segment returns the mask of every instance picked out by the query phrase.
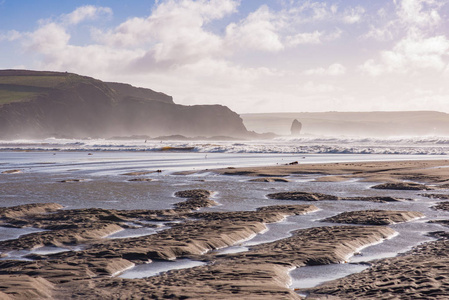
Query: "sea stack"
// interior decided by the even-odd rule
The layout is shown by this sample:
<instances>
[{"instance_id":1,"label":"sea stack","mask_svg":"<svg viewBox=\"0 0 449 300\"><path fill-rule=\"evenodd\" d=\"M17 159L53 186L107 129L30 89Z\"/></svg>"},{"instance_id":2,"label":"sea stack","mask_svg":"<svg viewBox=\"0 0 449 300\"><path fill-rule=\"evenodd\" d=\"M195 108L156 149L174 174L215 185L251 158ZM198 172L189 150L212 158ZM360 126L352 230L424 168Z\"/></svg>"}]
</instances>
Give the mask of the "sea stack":
<instances>
[{"instance_id":1,"label":"sea stack","mask_svg":"<svg viewBox=\"0 0 449 300\"><path fill-rule=\"evenodd\" d=\"M300 122L296 119L294 119L291 126L291 135L294 136L299 136L302 128L302 123Z\"/></svg>"}]
</instances>

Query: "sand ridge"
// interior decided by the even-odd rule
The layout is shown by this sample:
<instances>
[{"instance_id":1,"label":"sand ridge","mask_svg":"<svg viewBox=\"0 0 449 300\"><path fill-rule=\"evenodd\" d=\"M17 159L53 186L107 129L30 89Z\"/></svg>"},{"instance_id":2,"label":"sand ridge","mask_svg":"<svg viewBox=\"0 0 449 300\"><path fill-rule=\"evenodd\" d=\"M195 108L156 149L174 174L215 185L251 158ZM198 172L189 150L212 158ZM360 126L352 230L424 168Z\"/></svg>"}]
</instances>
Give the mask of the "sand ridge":
<instances>
[{"instance_id":1,"label":"sand ridge","mask_svg":"<svg viewBox=\"0 0 449 300\"><path fill-rule=\"evenodd\" d=\"M54 229L45 233L52 242L42 242L42 233L29 234L14 240L0 242L0 249L29 249L35 246L30 241L39 240L39 245L44 244L56 245L55 239L62 243L75 244L84 243L86 250L76 251L70 251L47 255L32 254L27 256L34 261L20 261L8 260L0 261L0 274L8 274L44 278L50 282L57 285L58 289L73 281L77 284L70 293L75 295L79 288L78 284L80 280L88 280L86 287L90 290L85 292L84 296L95 298L92 293L92 278L105 278L112 281L111 276L138 263L148 262L152 259L174 259L178 257L200 256L209 251L232 245L238 242L266 229L265 223L276 222L284 219L288 215L309 213L318 209L311 205L288 205L284 206L275 206L271 212L269 207L255 211L242 212L204 213L181 210L177 212L172 210L162 211L122 211L98 209L65 210L50 214L32 215L28 214L20 219L10 220L12 222L18 222L22 225L32 225ZM167 216L168 222L174 218L186 220L181 224L171 223L170 228L153 235L131 238L109 240L101 237L92 230L92 226L99 226L103 224L108 226L119 227L136 219L143 221L153 220L152 215L156 220L160 220ZM91 240L85 239L72 239L78 235L80 230L90 234ZM23 209L25 207L12 207L11 211ZM73 222L73 228L65 228ZM20 297L16 299L25 299Z\"/></svg>"}]
</instances>

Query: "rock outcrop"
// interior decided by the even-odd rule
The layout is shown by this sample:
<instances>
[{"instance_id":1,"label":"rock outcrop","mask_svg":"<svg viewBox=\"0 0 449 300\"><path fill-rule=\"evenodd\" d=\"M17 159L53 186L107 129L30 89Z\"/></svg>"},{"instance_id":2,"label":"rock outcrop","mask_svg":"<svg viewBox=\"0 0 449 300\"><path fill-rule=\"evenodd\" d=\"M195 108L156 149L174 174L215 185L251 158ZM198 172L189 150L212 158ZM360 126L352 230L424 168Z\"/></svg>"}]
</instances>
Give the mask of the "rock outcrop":
<instances>
[{"instance_id":1,"label":"rock outcrop","mask_svg":"<svg viewBox=\"0 0 449 300\"><path fill-rule=\"evenodd\" d=\"M291 135L294 136L299 136L302 128L302 123L300 122L296 119L293 120L291 127Z\"/></svg>"}]
</instances>

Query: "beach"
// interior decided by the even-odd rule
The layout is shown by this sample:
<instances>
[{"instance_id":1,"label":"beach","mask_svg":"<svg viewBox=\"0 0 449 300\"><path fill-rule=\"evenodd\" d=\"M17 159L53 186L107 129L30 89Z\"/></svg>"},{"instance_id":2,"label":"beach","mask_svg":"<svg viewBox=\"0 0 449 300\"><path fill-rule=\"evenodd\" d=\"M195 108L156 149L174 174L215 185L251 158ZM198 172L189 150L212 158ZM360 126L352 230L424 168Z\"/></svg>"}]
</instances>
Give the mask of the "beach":
<instances>
[{"instance_id":1,"label":"beach","mask_svg":"<svg viewBox=\"0 0 449 300\"><path fill-rule=\"evenodd\" d=\"M287 153L262 154L240 153L118 152L90 151L3 151L0 166L0 188L3 206L0 210L0 270L2 299L128 299L133 298L164 299L229 299L233 298L254 299L387 299L399 298L443 299L449 292L447 237L449 185L449 160L444 156L328 154L302 155Z\"/></svg>"},{"instance_id":2,"label":"beach","mask_svg":"<svg viewBox=\"0 0 449 300\"><path fill-rule=\"evenodd\" d=\"M367 300L449 300L449 0L340 1L256 0L15 1L0 0L0 195L0 300L250 299Z\"/></svg>"}]
</instances>

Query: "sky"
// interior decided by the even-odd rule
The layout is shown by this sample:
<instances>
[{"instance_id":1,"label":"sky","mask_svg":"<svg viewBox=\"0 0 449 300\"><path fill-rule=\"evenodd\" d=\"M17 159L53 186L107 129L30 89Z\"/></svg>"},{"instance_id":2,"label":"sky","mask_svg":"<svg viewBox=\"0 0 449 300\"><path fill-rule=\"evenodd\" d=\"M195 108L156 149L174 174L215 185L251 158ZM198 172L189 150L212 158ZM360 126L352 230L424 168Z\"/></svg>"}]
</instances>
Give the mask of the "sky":
<instances>
[{"instance_id":1,"label":"sky","mask_svg":"<svg viewBox=\"0 0 449 300\"><path fill-rule=\"evenodd\" d=\"M0 69L27 69L71 72L107 81L122 82L159 91L173 96L176 103L185 105L206 104L222 104L239 113L432 110L449 112L449 0L346 0L324 1L272 0L84 0L0 0Z\"/></svg>"}]
</instances>

